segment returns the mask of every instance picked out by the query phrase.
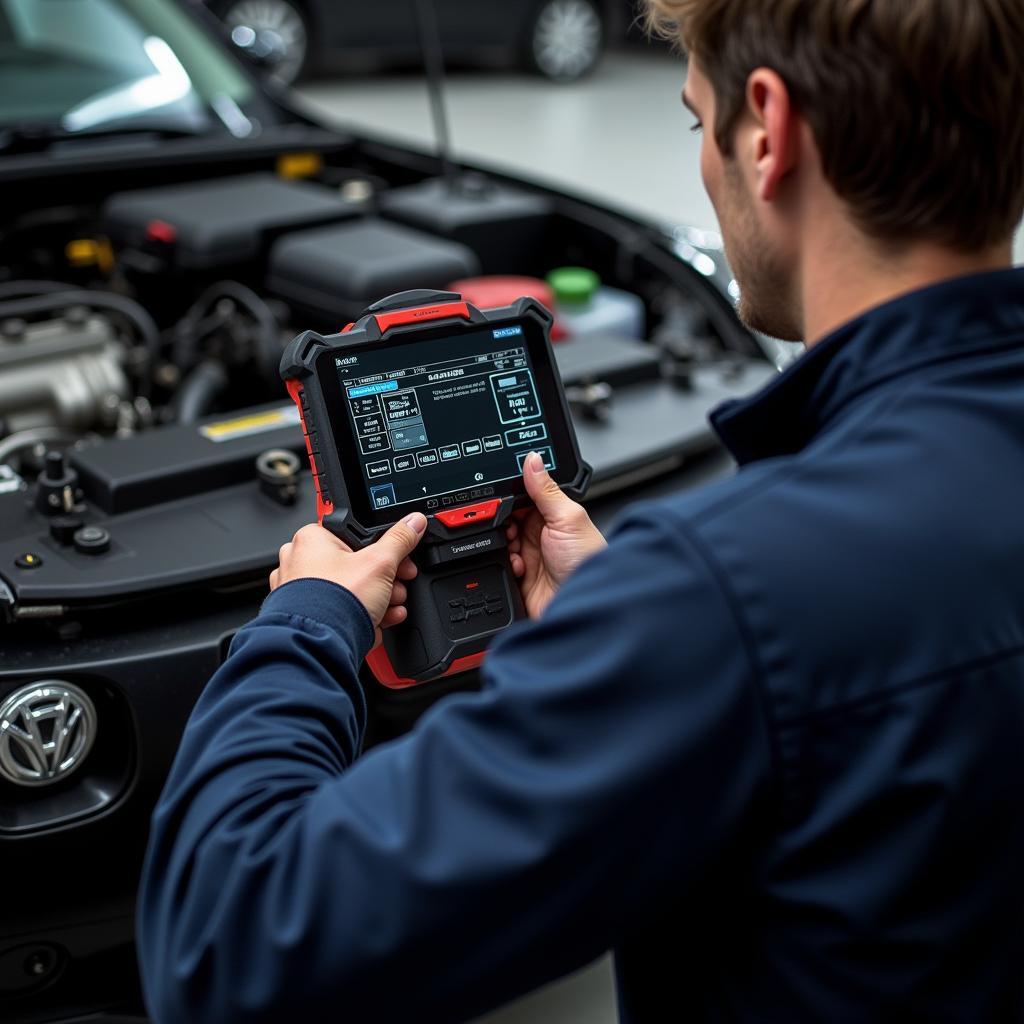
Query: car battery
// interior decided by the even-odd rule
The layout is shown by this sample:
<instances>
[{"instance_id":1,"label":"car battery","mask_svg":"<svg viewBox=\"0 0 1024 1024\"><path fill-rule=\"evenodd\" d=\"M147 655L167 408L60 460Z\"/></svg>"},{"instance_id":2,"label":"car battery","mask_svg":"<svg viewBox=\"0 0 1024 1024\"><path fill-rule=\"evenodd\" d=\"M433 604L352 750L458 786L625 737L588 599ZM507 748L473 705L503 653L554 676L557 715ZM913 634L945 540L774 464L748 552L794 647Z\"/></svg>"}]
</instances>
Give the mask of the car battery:
<instances>
[{"instance_id":1,"label":"car battery","mask_svg":"<svg viewBox=\"0 0 1024 1024\"><path fill-rule=\"evenodd\" d=\"M403 226L374 218L293 233L278 240L271 250L266 285L269 291L285 301L309 320L310 325L336 330L359 317L364 309L380 296L412 289L439 289L455 278L475 275L479 270L478 260L469 247Z\"/></svg>"},{"instance_id":2,"label":"car battery","mask_svg":"<svg viewBox=\"0 0 1024 1024\"><path fill-rule=\"evenodd\" d=\"M348 220L358 213L331 190L314 183L283 180L268 172L117 193L103 207L102 223L127 269L145 273L224 273L226 269L260 261L271 242L284 232Z\"/></svg>"},{"instance_id":3,"label":"car battery","mask_svg":"<svg viewBox=\"0 0 1024 1024\"><path fill-rule=\"evenodd\" d=\"M380 197L380 212L384 217L433 233L466 245L476 253L484 274L541 274L549 268L542 264L548 249L546 244L547 233L553 219L551 202L545 197L505 186L481 177L467 176L452 182L435 178L415 185L393 189Z\"/></svg>"}]
</instances>

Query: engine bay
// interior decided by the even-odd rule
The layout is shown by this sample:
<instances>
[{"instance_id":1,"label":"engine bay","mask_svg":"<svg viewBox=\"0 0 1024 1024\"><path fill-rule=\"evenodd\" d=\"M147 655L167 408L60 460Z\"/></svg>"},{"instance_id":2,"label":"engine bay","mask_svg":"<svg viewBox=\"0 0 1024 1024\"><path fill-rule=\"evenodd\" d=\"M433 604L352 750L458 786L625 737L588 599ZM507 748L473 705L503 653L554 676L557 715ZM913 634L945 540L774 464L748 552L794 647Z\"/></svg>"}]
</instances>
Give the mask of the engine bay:
<instances>
[{"instance_id":1,"label":"engine bay","mask_svg":"<svg viewBox=\"0 0 1024 1024\"><path fill-rule=\"evenodd\" d=\"M713 282L671 253L693 247L566 197L479 173L462 173L455 181L410 169L407 155L365 144L335 153L291 153L213 174L162 173L159 167L113 174L136 187L105 190L109 175L86 175L76 185L81 202L16 211L0 232L0 386L0 576L8 585L1 606L8 621L53 619L90 596L63 556L110 554L111 542L74 539L78 529L110 531L108 518L177 501L201 498L207 518L226 487L247 481L280 502L287 531L303 473L283 455L261 473L256 458L270 450L302 455L301 437L283 394L277 366L285 344L300 330L338 331L381 296L404 290L500 281L503 274L537 282L559 266L586 263L614 295L633 302L642 331L571 323L555 350L587 457L594 465L597 494L670 470L689 454L712 443L703 418L711 404L749 388L770 369ZM115 573L116 557L87 563L102 599L243 576L266 565L275 547L248 542L223 563L198 546L193 571L161 572L159 551L146 553L147 572ZM47 526L57 558L47 561L30 538ZM35 553L34 573L17 566L18 558Z\"/></svg>"},{"instance_id":2,"label":"engine bay","mask_svg":"<svg viewBox=\"0 0 1024 1024\"><path fill-rule=\"evenodd\" d=\"M323 174L325 181L290 180L267 171L116 193L92 209L58 208L29 211L17 217L0 233L0 263L9 278L0 282L0 463L43 443L65 445L87 438L130 435L170 423L194 422L208 413L241 408L280 396L277 362L284 343L301 329L338 330L377 298L408 287L440 288L478 274L543 274L592 248L585 237L575 241L551 199L478 176L465 179L456 195L439 179L390 189L371 176ZM746 332L716 330L708 311L710 293L670 291L663 282L622 281L654 309L654 342L670 352L682 345L691 362L729 353L756 354Z\"/></svg>"}]
</instances>

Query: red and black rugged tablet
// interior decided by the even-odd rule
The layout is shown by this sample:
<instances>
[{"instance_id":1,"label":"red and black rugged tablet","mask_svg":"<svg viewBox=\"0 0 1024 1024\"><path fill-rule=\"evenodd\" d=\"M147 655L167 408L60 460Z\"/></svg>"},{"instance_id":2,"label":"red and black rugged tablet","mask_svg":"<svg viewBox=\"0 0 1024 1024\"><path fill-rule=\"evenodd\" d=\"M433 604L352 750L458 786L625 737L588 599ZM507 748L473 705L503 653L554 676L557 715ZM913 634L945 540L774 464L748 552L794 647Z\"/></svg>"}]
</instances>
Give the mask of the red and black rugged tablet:
<instances>
[{"instance_id":1,"label":"red and black rugged tablet","mask_svg":"<svg viewBox=\"0 0 1024 1024\"><path fill-rule=\"evenodd\" d=\"M300 411L317 489L319 522L354 548L365 547L395 522L416 510L429 517L426 533L414 556L420 574L408 585L408 620L384 633L384 643L367 658L376 678L387 687L402 688L478 666L491 639L523 614L519 590L510 570L504 530L513 510L530 505L521 473L526 454L539 451L556 481L575 499L583 496L591 470L582 460L550 342L551 313L534 299L524 298L505 308L479 311L456 294L413 290L379 301L339 335L300 334L285 350L280 371Z\"/></svg>"}]
</instances>

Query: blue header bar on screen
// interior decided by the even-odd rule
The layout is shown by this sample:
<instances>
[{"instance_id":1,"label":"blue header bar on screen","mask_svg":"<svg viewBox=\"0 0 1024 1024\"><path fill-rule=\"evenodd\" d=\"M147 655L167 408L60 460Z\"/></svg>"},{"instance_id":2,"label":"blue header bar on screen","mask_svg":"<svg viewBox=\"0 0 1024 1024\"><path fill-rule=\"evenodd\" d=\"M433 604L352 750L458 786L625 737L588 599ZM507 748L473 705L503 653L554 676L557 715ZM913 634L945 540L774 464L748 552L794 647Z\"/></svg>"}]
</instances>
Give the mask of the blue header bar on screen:
<instances>
[{"instance_id":1,"label":"blue header bar on screen","mask_svg":"<svg viewBox=\"0 0 1024 1024\"><path fill-rule=\"evenodd\" d=\"M385 392L398 390L398 381L392 380L361 386L351 387L347 389L348 397L355 398L378 394Z\"/></svg>"}]
</instances>

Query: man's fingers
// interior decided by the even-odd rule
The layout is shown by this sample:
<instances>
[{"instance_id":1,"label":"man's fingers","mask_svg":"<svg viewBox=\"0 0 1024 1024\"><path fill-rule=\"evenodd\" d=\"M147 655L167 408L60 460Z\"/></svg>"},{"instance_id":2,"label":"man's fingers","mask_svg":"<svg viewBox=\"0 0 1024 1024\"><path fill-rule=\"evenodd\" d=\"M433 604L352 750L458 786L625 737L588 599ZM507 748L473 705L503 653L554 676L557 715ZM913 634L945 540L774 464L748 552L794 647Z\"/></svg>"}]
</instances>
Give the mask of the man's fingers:
<instances>
[{"instance_id":1,"label":"man's fingers","mask_svg":"<svg viewBox=\"0 0 1024 1024\"><path fill-rule=\"evenodd\" d=\"M510 562L513 573L516 577L522 577L525 573L525 564L522 556L517 553L513 553L510 557Z\"/></svg>"},{"instance_id":2,"label":"man's fingers","mask_svg":"<svg viewBox=\"0 0 1024 1024\"><path fill-rule=\"evenodd\" d=\"M413 513L384 533L374 546L378 554L386 556L396 575L398 568L417 546L426 527L426 517L419 513Z\"/></svg>"},{"instance_id":3,"label":"man's fingers","mask_svg":"<svg viewBox=\"0 0 1024 1024\"><path fill-rule=\"evenodd\" d=\"M271 591L275 590L278 584L279 572L280 570L276 569L271 572L269 579L269 585Z\"/></svg>"},{"instance_id":4,"label":"man's fingers","mask_svg":"<svg viewBox=\"0 0 1024 1024\"><path fill-rule=\"evenodd\" d=\"M351 547L332 533L316 523L311 523L299 529L294 535L291 544L305 546L313 544L324 544L344 552L353 552Z\"/></svg>"},{"instance_id":5,"label":"man's fingers","mask_svg":"<svg viewBox=\"0 0 1024 1024\"><path fill-rule=\"evenodd\" d=\"M389 608L381 620L381 628L389 628L404 622L408 614L407 610L404 606L400 605Z\"/></svg>"},{"instance_id":6,"label":"man's fingers","mask_svg":"<svg viewBox=\"0 0 1024 1024\"><path fill-rule=\"evenodd\" d=\"M546 522L553 522L564 516L577 505L564 494L545 468L542 456L532 451L524 460L523 473L526 490Z\"/></svg>"},{"instance_id":7,"label":"man's fingers","mask_svg":"<svg viewBox=\"0 0 1024 1024\"><path fill-rule=\"evenodd\" d=\"M408 596L406 587L401 583L396 583L393 588L390 600L390 605L395 606L404 604Z\"/></svg>"},{"instance_id":8,"label":"man's fingers","mask_svg":"<svg viewBox=\"0 0 1024 1024\"><path fill-rule=\"evenodd\" d=\"M397 574L397 578L404 581L409 581L415 578L418 573L418 568L410 558L405 558L398 567Z\"/></svg>"}]
</instances>

